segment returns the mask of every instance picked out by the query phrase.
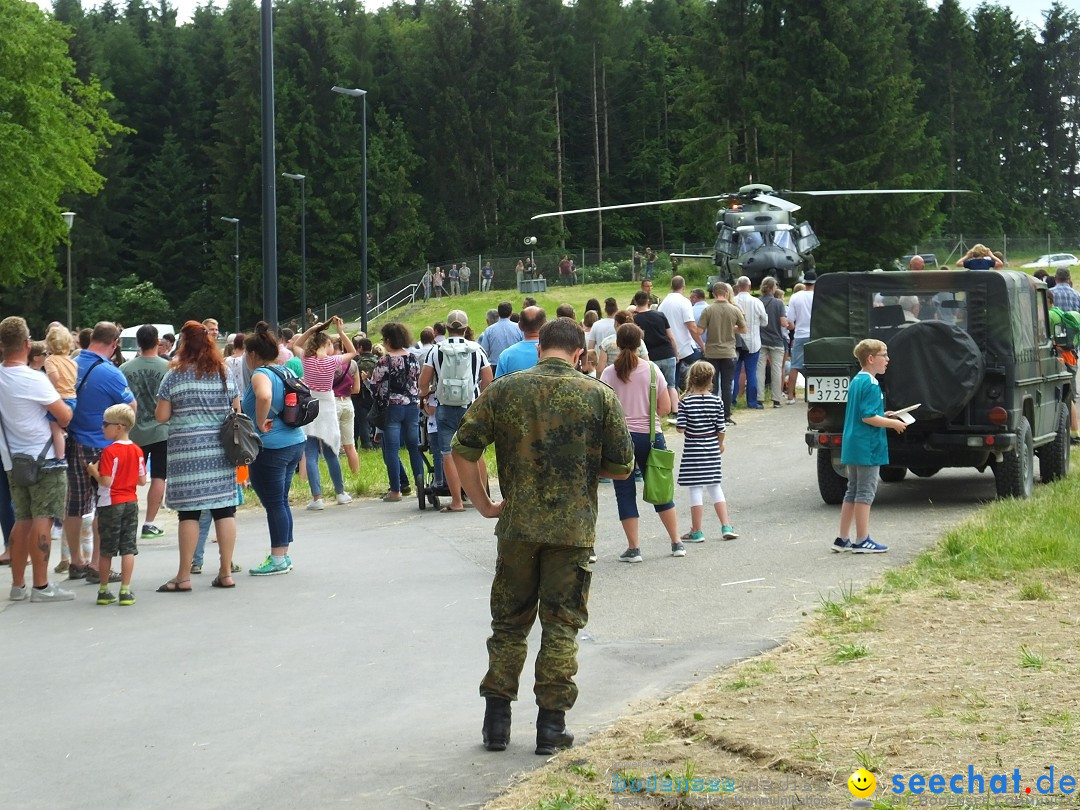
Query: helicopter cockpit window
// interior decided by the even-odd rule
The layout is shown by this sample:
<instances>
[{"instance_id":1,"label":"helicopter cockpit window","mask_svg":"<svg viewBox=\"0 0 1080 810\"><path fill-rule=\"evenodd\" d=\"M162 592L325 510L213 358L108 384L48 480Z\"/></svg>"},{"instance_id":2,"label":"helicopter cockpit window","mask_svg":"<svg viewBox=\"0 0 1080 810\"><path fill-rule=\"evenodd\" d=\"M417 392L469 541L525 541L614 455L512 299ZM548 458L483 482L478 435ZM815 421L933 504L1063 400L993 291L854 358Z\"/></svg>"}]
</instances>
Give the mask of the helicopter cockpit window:
<instances>
[{"instance_id":1,"label":"helicopter cockpit window","mask_svg":"<svg viewBox=\"0 0 1080 810\"><path fill-rule=\"evenodd\" d=\"M785 230L777 230L772 235L772 244L784 249L792 250L796 250L795 242L791 231Z\"/></svg>"},{"instance_id":2,"label":"helicopter cockpit window","mask_svg":"<svg viewBox=\"0 0 1080 810\"><path fill-rule=\"evenodd\" d=\"M755 231L752 231L741 234L739 248L739 253L745 253L756 249L764 244L763 234Z\"/></svg>"}]
</instances>

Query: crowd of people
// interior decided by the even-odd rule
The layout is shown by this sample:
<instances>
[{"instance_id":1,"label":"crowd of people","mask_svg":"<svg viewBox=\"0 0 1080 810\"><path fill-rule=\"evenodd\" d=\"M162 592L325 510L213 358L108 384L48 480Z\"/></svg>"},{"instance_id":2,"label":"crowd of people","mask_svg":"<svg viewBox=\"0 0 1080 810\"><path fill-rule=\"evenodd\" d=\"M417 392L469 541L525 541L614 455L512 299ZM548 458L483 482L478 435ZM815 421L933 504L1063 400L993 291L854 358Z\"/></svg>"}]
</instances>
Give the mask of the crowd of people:
<instances>
[{"instance_id":1,"label":"crowd of people","mask_svg":"<svg viewBox=\"0 0 1080 810\"><path fill-rule=\"evenodd\" d=\"M134 604L131 581L138 541L165 535L155 521L163 504L178 514L177 574L157 589L164 593L190 593L193 575L201 574L209 531L213 527L219 556L213 587L235 588L236 508L242 496L236 466L225 457L218 433L227 413L240 409L252 419L264 449L242 474L266 508L270 553L251 575L272 575L290 572L293 517L288 498L295 473L306 479L311 495L307 510L325 509L319 461L324 459L338 505L352 501L342 477L342 454L354 472L360 468L357 448L381 447L389 486L382 499L393 503L425 483L418 421L424 418L435 462L436 486L450 494L444 513L464 511L463 484L450 444L472 402L495 380L538 364L540 332L549 318L528 298L518 313L508 301L489 313L486 328L475 336L464 311L454 310L414 340L402 323L383 324L377 347L365 335L348 335L340 318L314 324L297 336L286 328L277 336L262 322L249 334L229 335L221 352L216 320L188 321L177 334L161 334L149 323L136 330L137 355L125 361L119 351L120 326L104 321L76 336L59 323L50 324L43 342L32 341L25 320L10 317L3 322L4 375L14 381L0 390L5 469L16 456L30 455L40 462L37 481L2 494L6 548L0 562L12 565L12 598L51 601L73 599L73 593L48 582L46 566L52 539L62 539L62 557L54 572L99 584L101 604ZM590 300L579 323L570 304L561 306L555 315L579 324L585 341L575 369L607 383L617 393L634 447L638 478L646 467L650 449L665 447L659 419L669 417L691 444L705 439L717 452L687 454L679 480L694 488L696 509L706 490L712 498L726 539L735 537L719 485L719 454L731 414L731 362L739 355L734 342L745 320L726 285L716 285L711 309L694 314L700 289L685 298L683 280L677 276L661 305L647 280L627 306ZM301 378L319 404L319 417L304 427L289 427L280 418L288 377ZM614 485L627 548L620 560L639 562L637 491L631 479ZM676 556L703 537L700 509L693 513L690 531L680 535L671 501L654 506ZM689 402L717 399L708 419L679 404L688 373L700 358L707 360L710 391L701 391L702 370ZM756 354L744 357L750 406L756 393ZM139 521L136 486L148 482L145 517ZM458 295L470 276L456 267ZM84 525L92 525L92 545L83 547ZM399 461L400 448L406 448L410 470ZM31 586L23 576L27 561L33 569ZM121 557L119 573L110 570L113 556ZM110 593L110 583L120 583L119 600Z\"/></svg>"}]
</instances>

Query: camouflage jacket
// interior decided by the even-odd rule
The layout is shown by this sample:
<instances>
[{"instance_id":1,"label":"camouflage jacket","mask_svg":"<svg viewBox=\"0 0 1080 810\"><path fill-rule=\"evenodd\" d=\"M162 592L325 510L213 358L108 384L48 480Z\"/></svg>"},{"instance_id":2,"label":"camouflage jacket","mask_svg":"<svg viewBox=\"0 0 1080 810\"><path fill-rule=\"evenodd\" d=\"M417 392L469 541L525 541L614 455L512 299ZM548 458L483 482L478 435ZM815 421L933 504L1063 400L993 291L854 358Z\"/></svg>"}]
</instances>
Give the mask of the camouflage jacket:
<instances>
[{"instance_id":1,"label":"camouflage jacket","mask_svg":"<svg viewBox=\"0 0 1080 810\"><path fill-rule=\"evenodd\" d=\"M478 460L487 444L495 444L500 487L505 503L494 533L501 539L590 548L594 543L597 514L597 480L602 471L621 475L631 472L634 461L633 448L619 401L610 387L578 372L564 361L548 357L532 368L495 379L465 413L451 444L455 452L469 460Z\"/></svg>"}]
</instances>

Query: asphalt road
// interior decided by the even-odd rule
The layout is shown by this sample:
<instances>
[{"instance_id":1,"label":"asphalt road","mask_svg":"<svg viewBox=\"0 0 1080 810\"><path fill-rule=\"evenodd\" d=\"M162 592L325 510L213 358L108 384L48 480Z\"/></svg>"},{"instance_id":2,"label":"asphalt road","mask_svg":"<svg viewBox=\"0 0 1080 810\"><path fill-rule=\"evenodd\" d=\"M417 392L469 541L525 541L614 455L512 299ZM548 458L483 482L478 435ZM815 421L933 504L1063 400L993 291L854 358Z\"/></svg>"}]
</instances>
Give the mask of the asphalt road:
<instances>
[{"instance_id":1,"label":"asphalt road","mask_svg":"<svg viewBox=\"0 0 1080 810\"><path fill-rule=\"evenodd\" d=\"M517 772L543 764L532 752L531 655L524 674L511 745L503 754L483 751L479 734L484 705L476 690L486 667L487 599L494 561L493 525L471 510L454 516L418 511L414 500L395 504L362 499L318 513L298 512L293 574L266 578L238 577L236 590L211 589L212 553L193 594L165 595L153 591L175 571L175 518L164 540L143 543L136 567L134 607L96 607L93 586L75 582L76 602L61 604L0 603L0 677L5 685L0 762L0 807L51 808L241 807L459 808L481 806ZM625 546L610 487L603 487L590 621L581 639L578 705L567 718L580 739L609 724L638 701L668 695L723 666L780 643L825 594L903 563L995 492L991 475L958 470L881 487L873 512L873 536L891 547L887 555L836 555L829 550L839 509L822 504L816 490L815 463L803 444L804 408L738 413L725 452L725 488L739 540L720 543L716 516L706 514L706 544L690 546L686 558L671 558L659 520L649 513L642 518L643 565L626 565L616 561ZM266 523L259 511L247 511L239 519L238 561L254 565L266 554ZM684 491L677 494L681 532L690 528Z\"/></svg>"}]
</instances>

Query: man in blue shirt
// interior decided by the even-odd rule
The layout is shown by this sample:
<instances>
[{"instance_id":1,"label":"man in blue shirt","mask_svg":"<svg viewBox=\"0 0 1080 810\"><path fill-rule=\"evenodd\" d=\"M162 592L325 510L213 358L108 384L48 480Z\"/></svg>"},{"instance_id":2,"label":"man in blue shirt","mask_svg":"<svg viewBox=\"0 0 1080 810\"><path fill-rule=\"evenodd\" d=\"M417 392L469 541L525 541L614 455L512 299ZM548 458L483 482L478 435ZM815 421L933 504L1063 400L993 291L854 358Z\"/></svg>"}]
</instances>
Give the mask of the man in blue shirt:
<instances>
[{"instance_id":1,"label":"man in blue shirt","mask_svg":"<svg viewBox=\"0 0 1080 810\"><path fill-rule=\"evenodd\" d=\"M521 310L518 326L523 335L523 340L507 348L500 354L495 373L495 378L517 371L533 367L539 362L539 331L546 321L546 313L541 307L533 306Z\"/></svg>"},{"instance_id":2,"label":"man in blue shirt","mask_svg":"<svg viewBox=\"0 0 1080 810\"><path fill-rule=\"evenodd\" d=\"M1055 274L1055 283L1053 290L1054 304L1064 312L1073 311L1080 312L1080 294L1075 291L1072 286L1069 268L1058 268Z\"/></svg>"},{"instance_id":3,"label":"man in blue shirt","mask_svg":"<svg viewBox=\"0 0 1080 810\"><path fill-rule=\"evenodd\" d=\"M517 325L510 320L512 312L512 303L504 301L498 305L497 311L499 320L486 329L482 336L483 341L482 345L488 356L489 361L493 364L497 364L498 358L505 349L522 340L522 334Z\"/></svg>"},{"instance_id":4,"label":"man in blue shirt","mask_svg":"<svg viewBox=\"0 0 1080 810\"><path fill-rule=\"evenodd\" d=\"M102 450L111 443L104 435L102 426L104 410L115 404L127 404L135 411L136 402L124 375L110 360L119 343L119 328L112 322L99 322L93 329L88 348L76 357L77 372L75 413L68 427L67 473L68 489L64 523L64 532L71 559L68 579L83 579L95 583L99 581L97 568L100 546L96 516L94 522L93 554L89 564L83 559L80 537L83 516L92 512L97 500L97 485L87 470L87 463L98 463Z\"/></svg>"}]
</instances>

